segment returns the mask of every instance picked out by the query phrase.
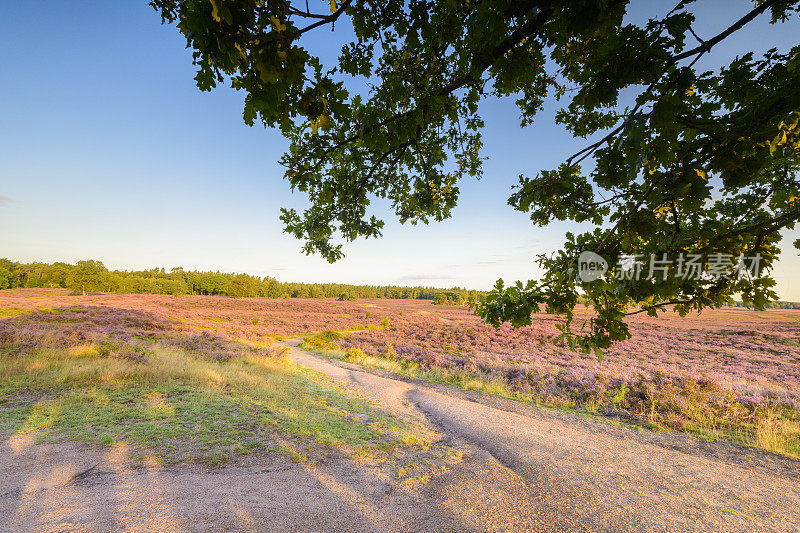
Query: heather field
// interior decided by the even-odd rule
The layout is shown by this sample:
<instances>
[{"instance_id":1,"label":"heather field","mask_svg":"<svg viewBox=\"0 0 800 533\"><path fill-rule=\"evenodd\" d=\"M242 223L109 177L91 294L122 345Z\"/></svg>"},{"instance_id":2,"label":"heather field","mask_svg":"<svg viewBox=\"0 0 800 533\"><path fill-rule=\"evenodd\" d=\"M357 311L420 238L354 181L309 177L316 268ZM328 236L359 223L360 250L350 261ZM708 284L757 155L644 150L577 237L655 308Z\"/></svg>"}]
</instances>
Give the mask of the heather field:
<instances>
[{"instance_id":1,"label":"heather field","mask_svg":"<svg viewBox=\"0 0 800 533\"><path fill-rule=\"evenodd\" d=\"M363 304L379 315L389 317L390 327L353 332L346 335L326 334L309 339L309 346L351 361L410 375L553 406L576 408L613 416L653 428L686 430L711 438L724 437L777 452L800 456L800 310L751 311L739 308L712 310L682 319L669 311L657 318L638 315L631 318L632 338L608 351L603 361L556 344L558 318L550 315L536 315L532 326L517 330L507 327L496 329L485 326L468 309L432 306L423 302L378 300Z\"/></svg>"},{"instance_id":2,"label":"heather field","mask_svg":"<svg viewBox=\"0 0 800 533\"><path fill-rule=\"evenodd\" d=\"M632 339L608 350L603 361L554 344L559 318L551 315L535 315L533 325L516 330L509 327L497 329L486 326L467 309L440 307L405 301L375 302L369 304L378 315L391 317L391 328L354 333L338 342L344 348L358 348L371 355L385 355L431 367L459 368L503 376L514 389L549 396L590 394L624 383L630 385L644 379L661 388L677 378L695 382L700 386L732 391L745 403L759 405L772 400L794 405L800 393L800 312L795 310L771 310L760 312L734 308L707 311L698 316L682 318L670 312L655 318L639 315L630 318Z\"/></svg>"},{"instance_id":3,"label":"heather field","mask_svg":"<svg viewBox=\"0 0 800 533\"><path fill-rule=\"evenodd\" d=\"M103 294L75 296L63 290L14 289L0 292L0 341L11 356L20 355L43 344L70 347L111 335L124 323L128 336L138 326L124 310L143 312L157 322L149 326L180 333L179 342L219 360L228 357L227 341L263 350L276 339L305 336L308 348L364 365L551 406L576 408L655 428L687 430L712 438L721 436L782 453L800 455L798 409L800 401L800 311L784 310L752 311L734 308L709 311L682 319L670 312L655 318L639 315L631 318L632 339L609 350L603 362L555 344L557 316L537 315L532 326L517 330L488 328L465 307L435 306L424 300L361 300L350 302L327 299L246 299ZM99 312L104 308L114 309L113 313Z\"/></svg>"},{"instance_id":4,"label":"heather field","mask_svg":"<svg viewBox=\"0 0 800 533\"><path fill-rule=\"evenodd\" d=\"M59 289L13 289L0 291L0 318L16 316L38 310L63 309L75 306L99 306L142 311L168 321L171 327L187 331L206 331L233 339L255 342L294 336L300 336L327 330L349 329L357 326L380 325L382 319L372 312L368 317L369 308L354 302L314 299L299 299L234 298L215 296L191 297L178 297L163 295L101 293L82 296L70 295L70 291Z\"/></svg>"},{"instance_id":5,"label":"heather field","mask_svg":"<svg viewBox=\"0 0 800 533\"><path fill-rule=\"evenodd\" d=\"M300 463L335 453L392 466L404 452L416 452L431 434L418 426L402 422L318 374L290 363L268 331L286 331L282 321L261 312L258 319L242 311L254 302L228 299L121 296L114 295L70 297L63 291L25 290L0 291L0 435L12 449L24 448L31 442L59 442L63 440L140 447L140 459L152 458L165 463L196 462L215 467L251 455L278 453ZM275 313L296 321L299 333L335 324L313 307L297 313ZM275 312L276 302L262 303L260 309L268 307Z\"/></svg>"}]
</instances>

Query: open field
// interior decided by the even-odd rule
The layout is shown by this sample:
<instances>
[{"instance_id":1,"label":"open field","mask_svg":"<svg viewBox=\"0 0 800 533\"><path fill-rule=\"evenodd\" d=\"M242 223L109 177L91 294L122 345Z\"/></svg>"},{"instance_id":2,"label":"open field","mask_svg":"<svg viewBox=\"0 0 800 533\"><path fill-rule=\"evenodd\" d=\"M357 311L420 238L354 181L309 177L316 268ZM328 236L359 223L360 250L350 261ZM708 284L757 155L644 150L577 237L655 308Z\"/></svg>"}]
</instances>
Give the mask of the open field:
<instances>
[{"instance_id":1,"label":"open field","mask_svg":"<svg viewBox=\"0 0 800 533\"><path fill-rule=\"evenodd\" d=\"M285 337L308 334L326 330L351 328L356 326L379 325L382 319L374 313L367 318L368 308L359 303L326 299L285 299L209 297L178 297L162 295L104 293L84 296L70 296L70 291L59 289L14 289L0 291L0 318L14 316L38 309L61 308L74 305L89 306L101 306L142 311L171 322L172 327L189 331L207 331L224 336L252 341L272 341L276 337Z\"/></svg>"},{"instance_id":2,"label":"open field","mask_svg":"<svg viewBox=\"0 0 800 533\"><path fill-rule=\"evenodd\" d=\"M799 461L719 440L713 442L678 433L641 431L641 424L689 429L792 455L797 442L796 375L787 372L798 349L791 341L800 314L781 311L762 313L724 310L687 321L636 319L634 342L616 348L603 363L553 346L554 317L541 316L532 328L496 331L486 327L465 309L409 300L278 300L100 294L74 297L63 290L0 290L0 474L6 482L0 498L0 525L17 530L88 528L115 529L255 531L268 522L278 530L341 530L542 531L610 528L621 531L690 529L699 525L710 530L790 529L797 526ZM625 424L608 424L604 417L541 408L534 403L574 408L621 418ZM345 362L318 358L297 345ZM595 377L591 394L577 387Z\"/></svg>"},{"instance_id":3,"label":"open field","mask_svg":"<svg viewBox=\"0 0 800 533\"><path fill-rule=\"evenodd\" d=\"M377 462L392 462L399 452L429 444L432 435L424 429L396 419L323 377L292 364L283 356L284 348L273 346L269 337L257 342L228 338L144 311L99 305L70 305L48 302L52 307L0 308L8 316L0 321L0 431L16 443L74 441L115 445L121 443L140 447L140 458L148 457L162 463L197 462L214 466L255 454L278 453L300 462L334 453Z\"/></svg>"},{"instance_id":4,"label":"open field","mask_svg":"<svg viewBox=\"0 0 800 533\"><path fill-rule=\"evenodd\" d=\"M486 326L466 309L437 307L409 301L374 301L368 304L374 312L390 318L391 327L338 335L332 332L309 339L309 347L351 361L403 374L552 406L576 408L623 418L653 428L686 430L711 438L726 436L743 443L800 457L800 312L793 310L772 310L758 312L735 308L708 311L683 319L669 312L655 318L639 315L631 318L632 339L609 349L603 361L556 344L558 318L550 315L535 316L533 325L517 330L507 327L495 329Z\"/></svg>"},{"instance_id":5,"label":"open field","mask_svg":"<svg viewBox=\"0 0 800 533\"><path fill-rule=\"evenodd\" d=\"M254 349L267 349L276 338L306 337L308 347L356 363L475 390L552 406L575 408L616 417L649 427L686 430L711 438L723 436L750 445L795 456L800 455L800 311L786 310L751 311L737 308L710 311L683 319L668 312L656 319L640 315L631 318L632 339L609 350L603 362L554 344L557 316L537 315L532 326L517 330L488 328L465 307L435 306L424 300L362 300L351 302L322 299L245 299L103 294L71 297L65 290L16 289L0 292L0 314L4 315L0 340L11 353L21 353L39 341L14 330L14 324L36 310L63 310L75 306L94 306L141 312L163 322L160 326L192 340L194 347L224 353L224 349L209 347L208 339L217 338ZM60 324L40 325L51 343L68 348L78 342L98 342L83 332L78 340L58 340ZM116 318L102 315L106 327L113 331ZM17 336L11 344L6 340L11 333Z\"/></svg>"}]
</instances>

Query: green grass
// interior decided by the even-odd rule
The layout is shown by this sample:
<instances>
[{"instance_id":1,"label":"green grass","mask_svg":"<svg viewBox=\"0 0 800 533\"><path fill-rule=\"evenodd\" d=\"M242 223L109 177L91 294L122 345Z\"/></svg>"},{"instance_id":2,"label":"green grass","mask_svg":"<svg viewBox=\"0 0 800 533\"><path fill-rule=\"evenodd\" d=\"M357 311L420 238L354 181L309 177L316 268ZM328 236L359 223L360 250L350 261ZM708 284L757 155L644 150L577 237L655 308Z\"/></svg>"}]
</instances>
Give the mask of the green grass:
<instances>
[{"instance_id":1,"label":"green grass","mask_svg":"<svg viewBox=\"0 0 800 533\"><path fill-rule=\"evenodd\" d=\"M63 313L63 310L53 308L53 307L40 306L33 308L27 309L12 307L0 309L0 318L10 318L35 313L52 313L59 314Z\"/></svg>"},{"instance_id":2,"label":"green grass","mask_svg":"<svg viewBox=\"0 0 800 533\"><path fill-rule=\"evenodd\" d=\"M91 344L63 350L40 350L29 356L8 356L0 352L0 434L32 435L39 441L74 440L101 444L124 443L141 446L146 455L154 455L166 462L194 461L217 467L238 455L279 451L297 461L332 447L355 456L366 451L374 456L399 447L427 445L433 438L424 430L389 415L313 371L295 366L282 357L247 355L220 362L204 360L191 353L158 345L150 347L146 364L103 356L101 347ZM354 415L366 415L365 422L354 422Z\"/></svg>"}]
</instances>

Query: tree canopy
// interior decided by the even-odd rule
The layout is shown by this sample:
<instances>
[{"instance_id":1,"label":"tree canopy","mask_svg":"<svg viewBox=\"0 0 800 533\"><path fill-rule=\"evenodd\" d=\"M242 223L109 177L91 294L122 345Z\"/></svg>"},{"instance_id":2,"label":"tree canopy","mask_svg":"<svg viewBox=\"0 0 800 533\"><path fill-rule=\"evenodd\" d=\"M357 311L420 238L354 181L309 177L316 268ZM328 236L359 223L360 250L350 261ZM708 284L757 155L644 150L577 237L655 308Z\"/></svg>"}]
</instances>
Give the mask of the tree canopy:
<instances>
[{"instance_id":1,"label":"tree canopy","mask_svg":"<svg viewBox=\"0 0 800 533\"><path fill-rule=\"evenodd\" d=\"M199 89L210 90L223 81L245 92L244 122L279 128L291 144L281 160L289 186L306 194L311 206L301 213L289 208L281 214L287 230L304 241L304 250L334 261L342 256L341 240L380 236L383 222L367 211L372 198L387 199L402 223L446 219L458 201L460 179L482 175L480 102L488 98L515 96L523 127L531 125L548 97L557 97L561 107L555 120L586 144L555 169L533 169L512 192L508 203L540 226L561 219L591 224L597 229L569 237L561 251L538 259L546 272L541 279L506 287L501 282L477 309L488 323L530 324L531 313L541 309L565 315L564 339L583 350L600 349L629 336L623 317L632 312L652 313L671 305L680 313L726 304L736 294L759 308L774 297L774 281L751 268L755 261L764 273L777 260L781 228L792 228L800 216L798 165L800 157L800 46L777 43L764 53L749 52L705 71L696 67L701 59L713 63L715 48L757 18L780 24L797 18L800 1L775 0L735 3L717 18L732 18L728 28L708 35L693 0L682 0L670 8L651 2L652 16L640 23L626 19L629 3L623 0L355 0L297 3L287 0L151 0L165 22L175 23L193 50ZM327 65L308 51L305 38L310 32L342 29L347 39L335 64ZM596 280L580 276L579 257L590 250L612 267ZM584 296L596 312L580 332L571 331L572 310ZM651 268L649 276L628 275L642 266Z\"/></svg>"}]
</instances>

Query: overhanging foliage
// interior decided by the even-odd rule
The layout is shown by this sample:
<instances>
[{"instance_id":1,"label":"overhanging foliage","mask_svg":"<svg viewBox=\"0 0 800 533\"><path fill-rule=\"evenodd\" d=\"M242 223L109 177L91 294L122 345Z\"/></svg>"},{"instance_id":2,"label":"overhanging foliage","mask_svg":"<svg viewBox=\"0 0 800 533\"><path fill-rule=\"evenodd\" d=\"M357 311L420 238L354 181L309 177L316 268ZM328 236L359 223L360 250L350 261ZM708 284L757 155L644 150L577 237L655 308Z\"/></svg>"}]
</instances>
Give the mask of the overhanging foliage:
<instances>
[{"instance_id":1,"label":"overhanging foliage","mask_svg":"<svg viewBox=\"0 0 800 533\"><path fill-rule=\"evenodd\" d=\"M374 197L389 199L400 221L414 223L446 219L457 202L461 178L481 175L481 99L515 95L523 126L530 124L548 96L558 96L564 104L556 120L577 137L601 136L556 167L522 178L508 202L541 226L555 219L592 223L597 230L569 237L560 253L539 259L546 272L542 279L506 288L500 283L478 310L489 323L529 324L531 312L541 309L566 315L565 340L584 350L601 349L629 335L623 318L630 312L651 312L672 304L679 313L721 305L738 293L746 303L762 306L774 296L767 276L672 276L665 279L620 279L612 274L587 284L576 279L576 260L582 251L593 250L614 265L624 256L678 255L760 257L762 271L770 268L778 256L779 231L800 219L798 164L800 152L800 46L774 48L759 57L751 52L706 72L695 68L701 58L713 57L715 47L754 20L765 17L777 25L797 17L798 1L772 0L735 4L741 11L721 33L707 35L689 0L640 24L625 20L628 2L617 0L552 1L354 0L324 2L330 12L316 12L304 2L248 0L152 0L166 22L175 22L195 54L198 87L206 91L226 80L245 93L244 121L278 127L291 142L282 160L290 186L308 195L311 205L305 212L282 211L287 230L305 241L304 250L334 261L343 255L335 235L348 239L379 236L383 222L366 212ZM354 30L336 65L324 65L303 47L306 33L332 28L346 17ZM586 331L571 332L568 320L582 293L597 312ZM355 77L366 81L368 93L350 92L347 81ZM633 105L624 105L623 91L633 95Z\"/></svg>"}]
</instances>

